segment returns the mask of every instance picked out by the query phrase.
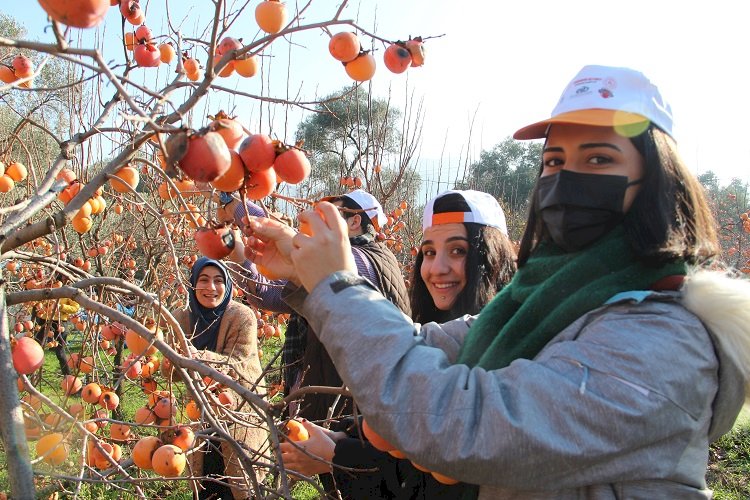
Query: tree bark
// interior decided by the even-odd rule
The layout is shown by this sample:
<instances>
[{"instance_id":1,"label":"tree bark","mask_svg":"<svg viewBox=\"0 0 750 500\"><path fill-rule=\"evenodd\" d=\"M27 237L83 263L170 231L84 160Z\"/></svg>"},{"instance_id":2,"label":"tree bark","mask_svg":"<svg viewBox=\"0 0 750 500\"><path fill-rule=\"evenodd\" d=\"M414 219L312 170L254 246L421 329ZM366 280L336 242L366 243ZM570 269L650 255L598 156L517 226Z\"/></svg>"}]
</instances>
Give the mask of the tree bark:
<instances>
[{"instance_id":1,"label":"tree bark","mask_svg":"<svg viewBox=\"0 0 750 500\"><path fill-rule=\"evenodd\" d=\"M0 432L6 457L12 498L23 499L35 499L35 492L33 475L25 433L23 416L16 382L17 376L12 363L10 344L10 331L5 299L5 285L0 281Z\"/></svg>"}]
</instances>

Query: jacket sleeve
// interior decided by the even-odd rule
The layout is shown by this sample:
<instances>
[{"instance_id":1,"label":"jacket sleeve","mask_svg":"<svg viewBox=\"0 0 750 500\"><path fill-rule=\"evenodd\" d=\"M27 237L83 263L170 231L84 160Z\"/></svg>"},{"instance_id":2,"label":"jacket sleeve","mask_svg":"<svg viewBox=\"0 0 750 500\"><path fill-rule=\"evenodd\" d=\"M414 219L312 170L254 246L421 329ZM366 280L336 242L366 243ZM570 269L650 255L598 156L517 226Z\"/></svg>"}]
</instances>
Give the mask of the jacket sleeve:
<instances>
[{"instance_id":1,"label":"jacket sleeve","mask_svg":"<svg viewBox=\"0 0 750 500\"><path fill-rule=\"evenodd\" d=\"M467 333L476 316L464 316L440 325L436 323L429 323L422 325L416 325L418 333L422 338L427 346L434 347L442 350L447 357L450 363L455 363Z\"/></svg>"},{"instance_id":2,"label":"jacket sleeve","mask_svg":"<svg viewBox=\"0 0 750 500\"><path fill-rule=\"evenodd\" d=\"M288 313L292 310L282 301L282 292L287 282L286 280L270 280L258 272L256 266L247 259L242 265L242 269L237 273L240 277L237 281L238 285L245 291L247 300L254 306L259 308L281 313Z\"/></svg>"},{"instance_id":3,"label":"jacket sleeve","mask_svg":"<svg viewBox=\"0 0 750 500\"><path fill-rule=\"evenodd\" d=\"M426 346L434 347L443 351L451 363L456 361L465 337L476 316L467 315L442 324L438 324L434 322L423 324L414 323L410 333L419 336ZM304 288L288 284L283 292L283 299L290 308L303 315L304 302L308 295ZM374 284L370 281L370 285Z\"/></svg>"},{"instance_id":4,"label":"jacket sleeve","mask_svg":"<svg viewBox=\"0 0 750 500\"><path fill-rule=\"evenodd\" d=\"M609 483L623 479L671 477L688 453L705 453L711 408L717 385L717 362L708 333L696 318L676 303L627 304L606 306L577 320L546 346L534 360L519 359L502 369L490 370L452 363L444 351L429 346L424 337L404 334L417 332L414 325L369 285L351 273L338 272L321 281L304 302L303 312L327 349L340 374L372 427L416 463L465 482L521 489L552 489ZM694 460L696 469L677 479L693 483L705 474L705 457Z\"/></svg>"}]
</instances>

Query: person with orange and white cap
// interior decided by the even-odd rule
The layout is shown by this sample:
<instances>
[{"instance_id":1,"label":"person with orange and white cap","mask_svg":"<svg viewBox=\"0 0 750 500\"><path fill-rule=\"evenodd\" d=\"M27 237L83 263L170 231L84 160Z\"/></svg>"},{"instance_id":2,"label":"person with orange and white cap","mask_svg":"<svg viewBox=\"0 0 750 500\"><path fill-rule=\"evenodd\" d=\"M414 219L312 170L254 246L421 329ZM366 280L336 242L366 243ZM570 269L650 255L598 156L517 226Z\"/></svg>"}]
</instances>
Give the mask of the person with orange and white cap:
<instances>
[{"instance_id":1,"label":"person with orange and white cap","mask_svg":"<svg viewBox=\"0 0 750 500\"><path fill-rule=\"evenodd\" d=\"M420 323L435 321L442 322L469 314L477 314L512 277L515 270L515 252L507 233L505 215L497 200L487 193L473 190L448 190L426 202L422 222L423 233L411 275L410 299L413 319ZM429 474L415 468L409 460L399 459L376 449L361 437L353 418L332 424L329 430L308 422L303 422L311 437L302 443L281 443L282 457L287 468L308 476L332 470L341 499L390 498L398 500L437 500L460 499L463 493L463 485L443 485Z\"/></svg>"},{"instance_id":2,"label":"person with orange and white cap","mask_svg":"<svg viewBox=\"0 0 750 500\"><path fill-rule=\"evenodd\" d=\"M285 298L289 304L305 314L326 348L372 429L420 466L473 485L466 498L497 499L709 499L712 495L705 482L709 444L731 428L750 392L750 283L714 269L719 247L715 222L701 185L679 156L672 132L672 112L657 88L645 75L632 69L608 66L586 66L570 81L549 118L518 130L516 139L544 139L543 156L513 280L475 317L421 326L419 336L404 335L418 329L355 275L342 223L330 216L336 209L324 203L298 217L311 227L311 234L293 234L276 225L253 219L250 226L257 240L287 253L294 269L285 273L305 286ZM258 262L279 270L273 251L257 255Z\"/></svg>"}]
</instances>

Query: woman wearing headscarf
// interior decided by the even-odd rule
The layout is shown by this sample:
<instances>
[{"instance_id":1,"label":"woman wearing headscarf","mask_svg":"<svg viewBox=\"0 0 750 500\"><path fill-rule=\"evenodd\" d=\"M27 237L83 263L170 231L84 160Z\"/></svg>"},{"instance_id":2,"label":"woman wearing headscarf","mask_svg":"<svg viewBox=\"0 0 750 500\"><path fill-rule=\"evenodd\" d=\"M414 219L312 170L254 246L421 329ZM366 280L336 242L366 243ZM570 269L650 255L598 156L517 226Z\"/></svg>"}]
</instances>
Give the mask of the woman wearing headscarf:
<instances>
[{"instance_id":1,"label":"woman wearing headscarf","mask_svg":"<svg viewBox=\"0 0 750 500\"><path fill-rule=\"evenodd\" d=\"M206 361L222 371L228 366L229 375L234 377L244 386L257 391L263 384L257 344L257 323L255 313L247 306L231 299L233 284L223 263L201 256L193 266L190 281L188 308L177 311L174 315L196 351L192 357ZM199 498L248 498L251 490L249 481L232 446L228 443L212 440L200 450L190 456L193 475L210 477L226 482L200 481ZM250 450L259 450L264 446L267 434L258 424L239 425L235 423L227 424L232 437ZM233 399L236 403L233 409L244 413L243 420L260 420L246 405L242 408L242 399L235 395ZM263 471L255 470L259 482L263 477Z\"/></svg>"}]
</instances>

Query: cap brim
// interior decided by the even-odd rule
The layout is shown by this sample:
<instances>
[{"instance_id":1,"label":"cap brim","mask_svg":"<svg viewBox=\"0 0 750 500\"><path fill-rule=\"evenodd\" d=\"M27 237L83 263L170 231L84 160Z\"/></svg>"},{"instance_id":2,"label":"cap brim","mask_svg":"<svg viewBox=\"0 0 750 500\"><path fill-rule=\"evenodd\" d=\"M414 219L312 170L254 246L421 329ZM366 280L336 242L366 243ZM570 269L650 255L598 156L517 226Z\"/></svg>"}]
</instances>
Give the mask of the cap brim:
<instances>
[{"instance_id":1,"label":"cap brim","mask_svg":"<svg viewBox=\"0 0 750 500\"><path fill-rule=\"evenodd\" d=\"M377 231L380 231L380 225L378 221L373 219L373 217L368 214L364 209L362 209L365 214L370 220L373 225ZM332 196L321 197L318 201L323 201L332 202L332 200L346 196L346 194L342 195ZM354 203L360 204L356 200L352 200L356 202ZM374 218L377 219L377 217Z\"/></svg>"},{"instance_id":2,"label":"cap brim","mask_svg":"<svg viewBox=\"0 0 750 500\"><path fill-rule=\"evenodd\" d=\"M513 134L513 138L517 140L522 140L537 139L546 137L548 127L553 124L571 124L595 126L610 127L616 128L630 126L638 124L647 124L649 120L640 114L631 113L617 110L599 109L586 109L560 114L554 117L527 126L520 129Z\"/></svg>"}]
</instances>

